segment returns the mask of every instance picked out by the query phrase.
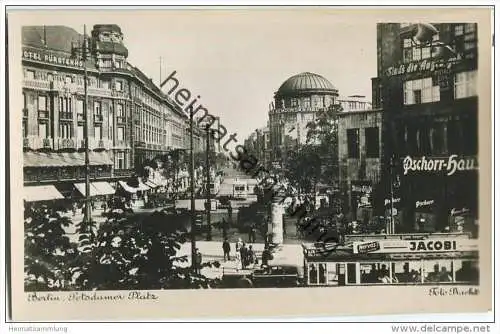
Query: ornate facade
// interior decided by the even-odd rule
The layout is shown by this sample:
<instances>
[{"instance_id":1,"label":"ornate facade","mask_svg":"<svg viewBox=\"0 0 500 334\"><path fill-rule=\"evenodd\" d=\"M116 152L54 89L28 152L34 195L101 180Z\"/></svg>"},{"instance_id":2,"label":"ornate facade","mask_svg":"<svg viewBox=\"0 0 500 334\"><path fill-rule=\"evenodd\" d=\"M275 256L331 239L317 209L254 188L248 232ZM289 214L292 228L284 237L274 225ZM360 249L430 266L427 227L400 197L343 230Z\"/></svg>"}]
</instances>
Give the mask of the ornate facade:
<instances>
[{"instance_id":1,"label":"ornate facade","mask_svg":"<svg viewBox=\"0 0 500 334\"><path fill-rule=\"evenodd\" d=\"M25 183L76 181L83 179L82 167L85 143L84 78L84 66L87 66L88 82L87 115L89 123L89 150L99 153L99 159L91 162L91 174L96 178L113 178L130 176L134 168L149 159L173 149L189 149L188 119L181 109L142 72L127 61L128 51L123 42L123 33L118 25L94 25L90 38L90 53L86 62L81 60L81 55L74 51L82 48L83 36L71 28L60 26L27 26L22 29L23 107L22 135L25 154ZM204 136L200 130L194 136L196 152L204 150ZM53 171L47 174L48 163ZM71 153L71 159L65 156Z\"/></svg>"}]
</instances>

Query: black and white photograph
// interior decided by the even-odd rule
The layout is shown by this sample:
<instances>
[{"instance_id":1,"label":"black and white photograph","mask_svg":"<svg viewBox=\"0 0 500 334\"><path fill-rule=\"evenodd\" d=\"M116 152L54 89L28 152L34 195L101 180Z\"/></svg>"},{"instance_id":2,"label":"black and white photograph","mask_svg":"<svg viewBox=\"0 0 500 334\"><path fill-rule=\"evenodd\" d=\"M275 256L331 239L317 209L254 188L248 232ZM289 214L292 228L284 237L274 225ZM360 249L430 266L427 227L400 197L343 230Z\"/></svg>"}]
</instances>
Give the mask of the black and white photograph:
<instances>
[{"instance_id":1,"label":"black and white photograph","mask_svg":"<svg viewBox=\"0 0 500 334\"><path fill-rule=\"evenodd\" d=\"M40 308L56 303L151 302L167 298L172 290L211 290L212 297L225 290L264 296L278 290L310 294L342 292L342 304L350 294L360 299L360 291L389 291L393 299L415 289L431 302L440 298L477 298L491 296L491 236L490 201L490 174L489 129L480 128L480 117L490 119L491 73L479 71L481 61L491 62L491 27L472 15L436 20L431 16L389 17L333 10L239 9L132 10L97 10L65 9L66 15L33 9L20 25L8 24L8 39L10 146L11 173L20 176L11 185L12 209L18 216L9 222L23 232L10 243L22 245L12 250L13 268L22 266L24 275L13 276L13 284L22 285L23 301ZM477 310L488 310L487 298L478 306ZM488 45L484 54L478 51L481 43ZM488 94L480 100L482 86Z\"/></svg>"}]
</instances>

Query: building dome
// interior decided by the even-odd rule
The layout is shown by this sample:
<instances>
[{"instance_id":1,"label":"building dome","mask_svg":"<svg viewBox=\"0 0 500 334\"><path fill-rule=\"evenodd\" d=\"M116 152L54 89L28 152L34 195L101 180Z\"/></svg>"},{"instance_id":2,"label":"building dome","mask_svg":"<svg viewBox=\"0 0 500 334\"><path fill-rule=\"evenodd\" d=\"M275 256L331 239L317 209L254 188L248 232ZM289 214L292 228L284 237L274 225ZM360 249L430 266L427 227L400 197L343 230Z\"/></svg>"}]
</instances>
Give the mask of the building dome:
<instances>
[{"instance_id":1,"label":"building dome","mask_svg":"<svg viewBox=\"0 0 500 334\"><path fill-rule=\"evenodd\" d=\"M322 76L320 75L308 72L304 72L293 76L286 80L280 87L276 93L276 96L297 96L307 94L320 93L337 95L338 91L332 84L332 83Z\"/></svg>"}]
</instances>

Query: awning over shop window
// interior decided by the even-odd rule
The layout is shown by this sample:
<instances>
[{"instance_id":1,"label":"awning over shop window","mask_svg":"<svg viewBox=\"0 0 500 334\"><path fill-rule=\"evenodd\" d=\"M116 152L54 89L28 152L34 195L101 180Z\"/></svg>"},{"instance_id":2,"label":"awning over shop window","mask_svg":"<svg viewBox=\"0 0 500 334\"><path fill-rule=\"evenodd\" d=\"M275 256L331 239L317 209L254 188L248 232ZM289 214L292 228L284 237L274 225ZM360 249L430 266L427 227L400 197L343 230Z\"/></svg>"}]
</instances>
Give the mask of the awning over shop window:
<instances>
[{"instance_id":1,"label":"awning over shop window","mask_svg":"<svg viewBox=\"0 0 500 334\"><path fill-rule=\"evenodd\" d=\"M115 193L115 189L107 182L93 182L92 185L98 190L101 195L112 195Z\"/></svg>"},{"instance_id":2,"label":"awning over shop window","mask_svg":"<svg viewBox=\"0 0 500 334\"><path fill-rule=\"evenodd\" d=\"M109 183L105 182L94 182L90 183L90 195L91 197L98 196L110 195L115 193L115 191ZM86 196L85 185L85 183L77 183L76 182L75 187L83 196Z\"/></svg>"},{"instance_id":3,"label":"awning over shop window","mask_svg":"<svg viewBox=\"0 0 500 334\"><path fill-rule=\"evenodd\" d=\"M72 153L42 152L23 152L23 167L53 167L76 166L83 166L85 163L85 153L79 152ZM93 166L108 165L113 165L112 160L106 152L89 152L89 164Z\"/></svg>"},{"instance_id":4,"label":"awning over shop window","mask_svg":"<svg viewBox=\"0 0 500 334\"><path fill-rule=\"evenodd\" d=\"M138 189L139 188L136 188L129 186L126 182L122 181L118 181L119 185L126 191L130 193L136 193Z\"/></svg>"},{"instance_id":5,"label":"awning over shop window","mask_svg":"<svg viewBox=\"0 0 500 334\"><path fill-rule=\"evenodd\" d=\"M24 187L24 199L28 202L46 201L49 200L64 199L64 196L52 185L45 185L41 186L34 186Z\"/></svg>"}]
</instances>

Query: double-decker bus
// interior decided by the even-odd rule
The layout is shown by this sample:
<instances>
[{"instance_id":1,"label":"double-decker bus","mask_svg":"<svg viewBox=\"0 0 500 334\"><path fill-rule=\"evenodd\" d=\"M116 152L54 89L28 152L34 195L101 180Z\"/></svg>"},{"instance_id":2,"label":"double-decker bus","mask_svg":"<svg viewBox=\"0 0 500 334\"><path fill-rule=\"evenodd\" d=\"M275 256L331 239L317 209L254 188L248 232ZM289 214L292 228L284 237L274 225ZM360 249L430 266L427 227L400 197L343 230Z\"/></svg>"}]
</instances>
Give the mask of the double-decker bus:
<instances>
[{"instance_id":1,"label":"double-decker bus","mask_svg":"<svg viewBox=\"0 0 500 334\"><path fill-rule=\"evenodd\" d=\"M479 263L478 240L471 238L470 234L457 233L455 234L437 233L435 234L368 235L347 236L343 245L314 244L310 245L303 244L305 285L310 286L348 286L371 285L407 285L446 284L479 285Z\"/></svg>"},{"instance_id":2,"label":"double-decker bus","mask_svg":"<svg viewBox=\"0 0 500 334\"><path fill-rule=\"evenodd\" d=\"M238 199L246 199L248 195L248 185L246 181L234 181L233 186L233 198Z\"/></svg>"}]
</instances>

